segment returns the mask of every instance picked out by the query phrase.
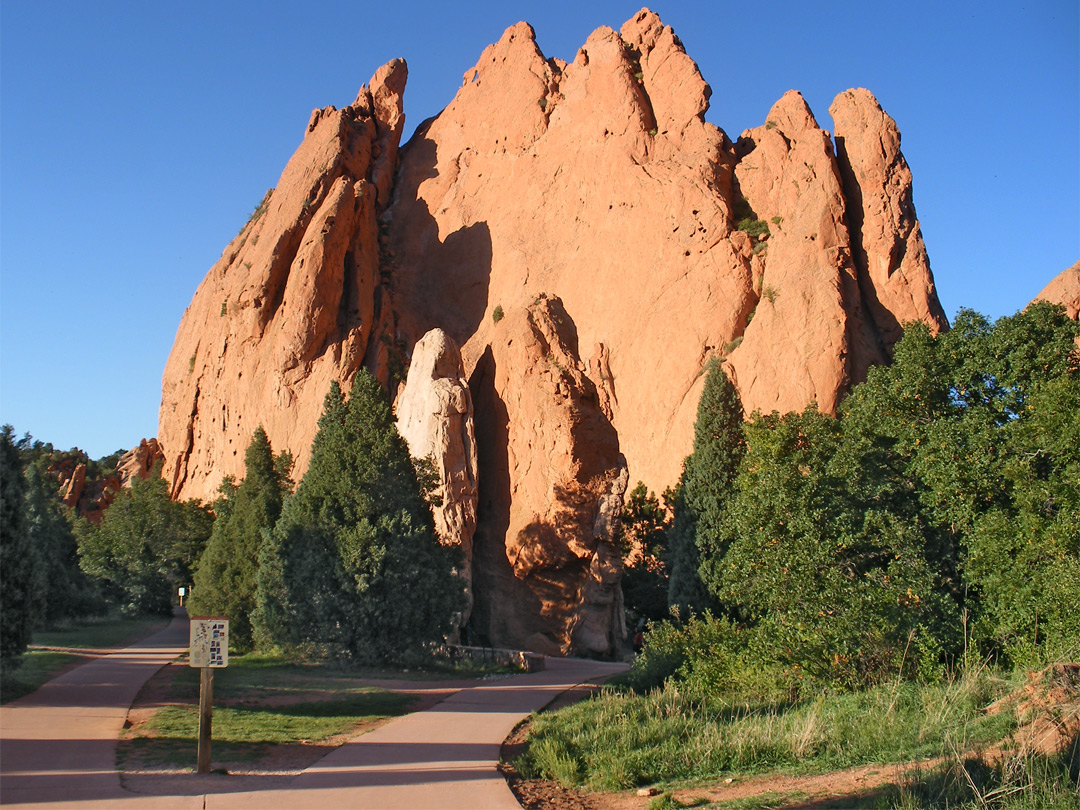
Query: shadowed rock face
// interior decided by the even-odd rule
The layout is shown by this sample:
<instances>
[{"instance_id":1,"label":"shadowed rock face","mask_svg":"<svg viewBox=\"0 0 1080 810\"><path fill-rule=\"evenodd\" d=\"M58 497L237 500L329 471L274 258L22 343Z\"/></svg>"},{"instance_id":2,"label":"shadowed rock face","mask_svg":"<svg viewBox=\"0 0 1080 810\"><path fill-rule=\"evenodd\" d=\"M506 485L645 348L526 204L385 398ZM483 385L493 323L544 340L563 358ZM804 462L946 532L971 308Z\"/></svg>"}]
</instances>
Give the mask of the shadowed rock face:
<instances>
[{"instance_id":1,"label":"shadowed rock face","mask_svg":"<svg viewBox=\"0 0 1080 810\"><path fill-rule=\"evenodd\" d=\"M622 565L614 544L612 513L620 508L627 478L616 433L600 407L598 393L577 353L576 329L560 300L541 294L528 307L515 309L500 322L470 385L477 394L477 423L496 428L481 434L480 516L474 559L476 625L494 644L521 643L539 652L605 655L616 650L624 635L620 581Z\"/></svg>"},{"instance_id":2,"label":"shadowed rock face","mask_svg":"<svg viewBox=\"0 0 1080 810\"><path fill-rule=\"evenodd\" d=\"M895 125L866 90L847 91L834 102L837 148L797 92L785 94L762 124L735 143L703 117L712 93L672 30L644 9L617 31L600 27L569 63L543 56L527 23L516 24L483 53L444 112L424 124L398 153L405 65L395 61L380 70L350 108L318 110L263 213L243 230L200 287L183 321L164 375L160 438L175 496L210 498L224 474L241 475L243 452L256 425L263 424L276 451L290 450L302 475L329 381L347 382L365 362L389 385L427 332L439 328L458 345L475 412L479 498L472 564L475 598L473 628L495 643L601 654L613 652L622 636L618 559L608 539L627 481L641 480L658 492L676 481L690 446L705 362L723 356L748 410L798 410L813 401L829 412L871 364L886 361L903 322L916 318L945 329L911 200L911 180Z\"/></svg>"}]
</instances>

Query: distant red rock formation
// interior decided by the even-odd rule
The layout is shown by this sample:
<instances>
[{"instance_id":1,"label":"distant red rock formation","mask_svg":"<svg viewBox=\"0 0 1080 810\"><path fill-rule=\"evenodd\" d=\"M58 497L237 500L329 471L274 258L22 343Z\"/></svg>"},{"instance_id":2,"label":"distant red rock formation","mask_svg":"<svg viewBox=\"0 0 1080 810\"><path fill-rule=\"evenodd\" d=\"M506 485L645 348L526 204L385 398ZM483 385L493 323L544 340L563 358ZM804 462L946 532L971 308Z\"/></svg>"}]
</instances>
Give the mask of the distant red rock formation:
<instances>
[{"instance_id":1,"label":"distant red rock formation","mask_svg":"<svg viewBox=\"0 0 1080 810\"><path fill-rule=\"evenodd\" d=\"M1080 318L1080 261L1063 271L1057 276L1036 296L1035 301L1044 301L1063 305L1069 317L1075 320Z\"/></svg>"}]
</instances>

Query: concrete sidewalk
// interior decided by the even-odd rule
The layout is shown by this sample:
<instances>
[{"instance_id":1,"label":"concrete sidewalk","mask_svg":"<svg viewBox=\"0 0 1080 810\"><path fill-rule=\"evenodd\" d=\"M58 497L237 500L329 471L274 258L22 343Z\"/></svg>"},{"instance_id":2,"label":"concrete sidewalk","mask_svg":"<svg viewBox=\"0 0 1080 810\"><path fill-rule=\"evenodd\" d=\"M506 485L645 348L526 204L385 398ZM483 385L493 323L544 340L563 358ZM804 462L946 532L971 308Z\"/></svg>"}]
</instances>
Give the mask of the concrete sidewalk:
<instances>
[{"instance_id":1,"label":"concrete sidewalk","mask_svg":"<svg viewBox=\"0 0 1080 810\"><path fill-rule=\"evenodd\" d=\"M625 670L626 665L577 660L548 658L546 671L482 683L460 691L428 710L404 716L356 738L329 754L280 791L206 795L206 810L234 810L238 808L263 808L272 803L281 808L320 808L354 807L393 810L463 809L476 810L519 810L520 806L497 768L501 743L519 722L577 684Z\"/></svg>"},{"instance_id":2,"label":"concrete sidewalk","mask_svg":"<svg viewBox=\"0 0 1080 810\"><path fill-rule=\"evenodd\" d=\"M188 635L187 617L176 617L167 629L139 644L77 668L31 694L0 709L0 805L16 807L161 808L222 810L275 807L281 810L350 807L422 810L426 808L515 809L520 808L497 768L501 744L518 722L577 684L625 670L627 665L570 659L548 659L544 672L478 682L427 710L404 716L349 741L285 784L278 778L264 790L250 790L250 777L244 779L246 790L230 790L229 775L191 776L202 785L194 796L136 794L122 789L115 767L115 748L128 710L139 689L161 666L186 651Z\"/></svg>"},{"instance_id":3,"label":"concrete sidewalk","mask_svg":"<svg viewBox=\"0 0 1080 810\"><path fill-rule=\"evenodd\" d=\"M112 807L133 797L122 789L115 765L115 749L129 709L142 685L163 666L186 651L188 644L188 618L184 614L175 616L167 628L141 642L78 667L43 685L38 691L0 707L0 804L7 806L91 806ZM187 805L201 808L201 801Z\"/></svg>"}]
</instances>

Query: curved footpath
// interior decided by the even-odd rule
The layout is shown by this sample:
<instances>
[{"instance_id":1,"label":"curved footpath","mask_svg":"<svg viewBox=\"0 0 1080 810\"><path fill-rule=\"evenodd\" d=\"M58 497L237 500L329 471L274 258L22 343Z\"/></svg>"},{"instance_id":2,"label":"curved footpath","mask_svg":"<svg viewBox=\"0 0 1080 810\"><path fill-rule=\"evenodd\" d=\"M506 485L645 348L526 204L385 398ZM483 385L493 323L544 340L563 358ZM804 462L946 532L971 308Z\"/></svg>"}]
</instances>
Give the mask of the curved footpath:
<instances>
[{"instance_id":1,"label":"curved footpath","mask_svg":"<svg viewBox=\"0 0 1080 810\"><path fill-rule=\"evenodd\" d=\"M123 790L115 765L115 750L128 710L141 686L161 667L187 650L188 619L177 615L168 628L138 644L79 667L44 685L36 692L0 708L0 803L7 807L168 808L203 810L276 807L282 810L345 807L421 810L425 808L515 809L519 806L497 768L501 744L517 723L575 685L624 670L626 665L573 659L547 659L546 671L489 681L459 691L428 710L406 715L350 740L278 789L229 793L225 776L191 777L213 781L213 793L181 796L142 795Z\"/></svg>"}]
</instances>

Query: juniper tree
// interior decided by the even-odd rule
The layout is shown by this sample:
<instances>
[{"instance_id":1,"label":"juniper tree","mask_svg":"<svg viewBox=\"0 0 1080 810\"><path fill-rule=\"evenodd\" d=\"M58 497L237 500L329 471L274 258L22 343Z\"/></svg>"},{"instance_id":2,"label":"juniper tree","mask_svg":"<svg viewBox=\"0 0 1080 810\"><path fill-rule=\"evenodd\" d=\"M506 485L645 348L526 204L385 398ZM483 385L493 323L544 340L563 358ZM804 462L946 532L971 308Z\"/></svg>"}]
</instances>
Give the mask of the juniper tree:
<instances>
[{"instance_id":1,"label":"juniper tree","mask_svg":"<svg viewBox=\"0 0 1080 810\"><path fill-rule=\"evenodd\" d=\"M241 650L249 649L253 643L251 617L255 608L258 561L264 534L272 530L281 513L283 501L290 488L289 473L292 459L286 454L275 457L265 432L261 426L255 431L245 454L245 477L238 487L230 481L224 482L211 535L195 572L189 610L195 614L227 616L230 621L230 644Z\"/></svg>"},{"instance_id":2,"label":"juniper tree","mask_svg":"<svg viewBox=\"0 0 1080 810\"><path fill-rule=\"evenodd\" d=\"M737 391L715 359L706 366L707 377L698 408L693 450L684 463L684 469L674 497L674 515L668 547L669 588L668 601L670 606L699 611L709 606L711 599L701 577L702 552L706 559L720 559L725 552L724 513L732 492L733 482L745 449L745 442L742 430L743 412Z\"/></svg>"},{"instance_id":3,"label":"juniper tree","mask_svg":"<svg viewBox=\"0 0 1080 810\"><path fill-rule=\"evenodd\" d=\"M6 664L17 661L30 641L32 629L37 617L38 602L35 594L40 586L41 570L40 561L26 529L23 468L17 444L13 438L13 431L10 425L4 425L0 435L0 662Z\"/></svg>"},{"instance_id":4,"label":"juniper tree","mask_svg":"<svg viewBox=\"0 0 1080 810\"><path fill-rule=\"evenodd\" d=\"M454 576L455 552L438 544L430 511L405 443L397 431L388 401L377 381L364 369L356 375L347 403L335 382L326 398L308 469L261 551L255 624L256 644L337 656L357 661L381 661L397 659L442 638L462 600L461 581Z\"/></svg>"}]
</instances>

